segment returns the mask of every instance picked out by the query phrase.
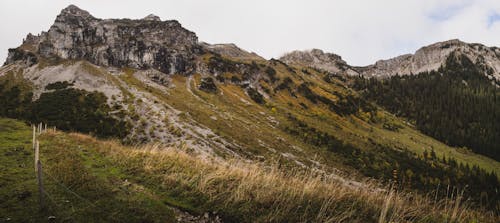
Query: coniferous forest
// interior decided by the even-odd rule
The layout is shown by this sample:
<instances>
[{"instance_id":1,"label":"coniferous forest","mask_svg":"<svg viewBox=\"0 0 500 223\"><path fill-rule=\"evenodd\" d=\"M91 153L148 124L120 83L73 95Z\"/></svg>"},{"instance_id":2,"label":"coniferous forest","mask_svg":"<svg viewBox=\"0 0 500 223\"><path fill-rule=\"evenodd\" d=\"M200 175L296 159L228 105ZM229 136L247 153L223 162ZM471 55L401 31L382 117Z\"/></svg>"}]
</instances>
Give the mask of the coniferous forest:
<instances>
[{"instance_id":1,"label":"coniferous forest","mask_svg":"<svg viewBox=\"0 0 500 223\"><path fill-rule=\"evenodd\" d=\"M489 71L475 64L470 59L463 55L451 55L443 66L437 71L426 72L413 75L399 76L397 75L384 80L375 78L367 79L359 76L354 82L354 88L361 91L366 99L374 101L395 114L406 118L413 122L421 131L452 146L465 147L477 153L485 155L500 161L500 89L483 74Z\"/></svg>"}]
</instances>

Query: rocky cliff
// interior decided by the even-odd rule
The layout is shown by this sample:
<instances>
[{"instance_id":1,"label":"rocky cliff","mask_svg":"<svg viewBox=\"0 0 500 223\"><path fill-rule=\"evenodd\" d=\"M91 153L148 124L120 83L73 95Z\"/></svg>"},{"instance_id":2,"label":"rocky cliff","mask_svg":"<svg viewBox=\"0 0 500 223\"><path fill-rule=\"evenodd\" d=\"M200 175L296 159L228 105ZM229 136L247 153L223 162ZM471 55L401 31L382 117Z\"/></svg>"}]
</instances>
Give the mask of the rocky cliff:
<instances>
[{"instance_id":1,"label":"rocky cliff","mask_svg":"<svg viewBox=\"0 0 500 223\"><path fill-rule=\"evenodd\" d=\"M226 57L242 60L265 60L265 59L253 52L249 52L245 50L240 48L236 45L231 43L227 44L215 44L201 43L202 46L208 51L216 53Z\"/></svg>"},{"instance_id":2,"label":"rocky cliff","mask_svg":"<svg viewBox=\"0 0 500 223\"><path fill-rule=\"evenodd\" d=\"M351 75L357 75L358 73L354 70L338 55L331 53L326 53L319 49L311 49L313 50L301 51L293 51L282 56L280 60L288 64L306 66L313 67L324 70L334 73L341 73Z\"/></svg>"},{"instance_id":3,"label":"rocky cliff","mask_svg":"<svg viewBox=\"0 0 500 223\"><path fill-rule=\"evenodd\" d=\"M464 55L484 70L484 74L490 79L500 80L500 49L496 47L488 47L481 44L473 43L466 43L456 39L454 39L429 45L421 48L413 54L402 55L391 59L377 61L375 64L365 67L356 68L362 75L379 77L390 76L398 74L403 75L415 74L428 71L436 70L444 64L450 55Z\"/></svg>"},{"instance_id":4,"label":"rocky cliff","mask_svg":"<svg viewBox=\"0 0 500 223\"><path fill-rule=\"evenodd\" d=\"M488 47L481 44L473 43L466 43L456 39L436 43L421 48L413 54L407 54L385 60L378 60L375 64L363 67L356 67L348 65L340 56L330 53L326 53L320 50L316 49L305 51L294 51L286 54L279 59L288 64L313 67L334 73L353 75L362 75L368 77L386 77L396 75L407 75L436 70L445 65L446 60L451 56L464 55L469 59L477 66L484 71L484 74L494 83L500 81L500 48L494 47Z\"/></svg>"},{"instance_id":5,"label":"rocky cliff","mask_svg":"<svg viewBox=\"0 0 500 223\"><path fill-rule=\"evenodd\" d=\"M195 55L202 52L196 34L183 28L180 23L174 20L166 21L161 21L159 17L151 15L139 20L121 19L99 19L71 4L70 6L62 10L48 31L36 36L30 34L19 48L10 50L6 64L22 59L33 61L36 55L43 57L59 57L65 59L84 59L101 66L127 67L146 69L153 68L168 74L179 73L192 73L195 69Z\"/></svg>"}]
</instances>

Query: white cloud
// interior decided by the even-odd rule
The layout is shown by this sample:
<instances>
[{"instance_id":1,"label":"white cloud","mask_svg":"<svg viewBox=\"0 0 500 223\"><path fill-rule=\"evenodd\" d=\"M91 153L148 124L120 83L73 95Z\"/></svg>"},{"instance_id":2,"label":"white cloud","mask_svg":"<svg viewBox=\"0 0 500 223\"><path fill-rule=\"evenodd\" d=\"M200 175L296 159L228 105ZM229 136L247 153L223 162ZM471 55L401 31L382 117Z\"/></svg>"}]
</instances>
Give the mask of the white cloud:
<instances>
[{"instance_id":1,"label":"white cloud","mask_svg":"<svg viewBox=\"0 0 500 223\"><path fill-rule=\"evenodd\" d=\"M377 60L413 52L421 46L435 42L455 38L470 42L479 42L488 45L500 45L500 21L488 25L490 16L495 13L500 13L500 1L492 0L383 0L375 1L357 0L343 1L321 0L296 1L292 0L278 0L274 1L264 0L244 1L224 0L200 1L190 0L153 0L149 1L109 0L66 1L62 0L48 1L37 1L1 0L0 5L0 61L4 60L8 48L18 46L28 32L37 33L48 29L61 9L72 3L88 11L96 17L107 18L141 18L150 13L158 14L162 19L177 19L187 28L197 33L200 40L213 43L232 42L247 50L254 51L268 58L278 57L285 52L296 49L318 48L339 54L349 63L355 65L364 65L373 63Z\"/></svg>"}]
</instances>

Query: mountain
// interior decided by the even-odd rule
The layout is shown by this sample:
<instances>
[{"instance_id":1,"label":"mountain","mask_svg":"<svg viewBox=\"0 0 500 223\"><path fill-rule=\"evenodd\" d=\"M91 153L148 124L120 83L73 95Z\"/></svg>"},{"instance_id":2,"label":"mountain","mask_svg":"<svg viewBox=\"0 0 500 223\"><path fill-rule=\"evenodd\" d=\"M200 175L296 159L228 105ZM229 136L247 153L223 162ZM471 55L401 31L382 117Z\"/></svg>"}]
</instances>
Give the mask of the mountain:
<instances>
[{"instance_id":1,"label":"mountain","mask_svg":"<svg viewBox=\"0 0 500 223\"><path fill-rule=\"evenodd\" d=\"M423 47L412 54L403 55L391 59L379 61L372 65L364 67L351 67L337 55L316 50L306 51L295 51L284 55L280 59L290 64L297 64L327 71L333 74L340 73L346 75L353 88L362 93L364 99L381 105L392 113L408 119L421 131L452 146L463 147L498 160L500 156L499 138L500 132L496 123L500 123L500 109L498 99L500 94L499 85L500 50L496 47L487 47L483 45L467 43L457 40L450 40Z\"/></svg>"},{"instance_id":2,"label":"mountain","mask_svg":"<svg viewBox=\"0 0 500 223\"><path fill-rule=\"evenodd\" d=\"M6 64L10 64L17 59L25 57L29 58L34 53L42 57L58 57L62 59L84 59L94 64L104 66L141 68L142 69L153 68L168 74L183 72L187 73L193 72L194 66L193 54L200 53L197 36L192 32L185 29L176 21L161 21L156 17L150 15L141 20L119 19L97 19L87 12L73 5L63 9L57 17L54 23L47 32L43 32L39 36L28 35L21 47L9 52Z\"/></svg>"},{"instance_id":3,"label":"mountain","mask_svg":"<svg viewBox=\"0 0 500 223\"><path fill-rule=\"evenodd\" d=\"M473 62L477 66L482 67L484 73L491 81L500 81L500 49L496 47L488 47L481 44L473 43L466 43L456 39L455 39L429 45L421 48L413 54L407 54L390 59L377 61L375 64L365 67L359 69L361 74L367 76L392 76L398 74L403 75L416 74L424 72L435 71L445 64L448 57L459 54L465 56Z\"/></svg>"},{"instance_id":4,"label":"mountain","mask_svg":"<svg viewBox=\"0 0 500 223\"><path fill-rule=\"evenodd\" d=\"M425 72L436 71L441 67L446 65L447 59L451 56L463 55L473 62L476 66L481 68L483 74L495 85L499 85L500 79L500 48L496 47L490 47L477 43L466 43L456 39L436 43L420 48L413 54L407 54L384 60L378 60L375 64L361 67L350 66L337 55L330 53L325 53L321 50L315 49L307 51L294 51L286 54L279 59L285 62L292 64L300 64L304 66L308 66L334 73L342 71L350 75L361 75L367 77L377 77L382 78L397 75L410 75Z\"/></svg>"},{"instance_id":5,"label":"mountain","mask_svg":"<svg viewBox=\"0 0 500 223\"><path fill-rule=\"evenodd\" d=\"M500 121L500 105L498 101L500 90L497 85L492 85L490 79L484 75L482 67L476 65L467 56L459 54L452 54L443 65L436 71L418 73L410 76L391 76L383 79L377 78L356 78L352 86L363 94L364 98L377 103L396 115L407 118L423 132L450 145L467 148L477 153L483 154L500 161L500 142L498 137L500 133L499 125Z\"/></svg>"},{"instance_id":6,"label":"mountain","mask_svg":"<svg viewBox=\"0 0 500 223\"><path fill-rule=\"evenodd\" d=\"M238 196L239 185L226 194L223 190L225 183L199 190L191 186L212 183L209 179L198 181L203 174L223 175L242 167L225 164L234 162L251 163L264 166L258 172L263 181L276 175L262 175L269 167L282 171L285 184L293 185L295 172L319 176L321 187L330 188L325 182L334 181L350 192L371 188L369 193L389 190L386 185L392 184L402 198L409 194L443 200L449 199L443 185L464 189L462 196L468 198L472 208L469 213L477 211L486 216L497 216L500 162L466 149L451 146L423 133L408 120L394 115L398 113L385 104L366 95L366 90L355 85L361 69L350 66L338 56L318 50L291 53L280 59L266 60L233 44L209 44L199 41L194 32L184 29L177 21L164 21L151 14L142 19L99 19L73 5L62 10L49 30L38 35L28 35L21 46L10 50L6 63L0 69L0 116L36 123L43 122L60 130L90 134L99 138L75 143L84 148L95 148L92 153L64 151L65 143L89 136L67 135L43 139L67 156L83 156L81 163L67 163L87 170L90 176L113 178L103 181L103 191L115 186L114 179L135 181L137 188L146 187L155 199L165 199L170 206L199 215L197 210L224 212L223 221L259 221L258 215L223 194ZM157 160L128 167L126 163L140 160L141 155L130 157L107 154L94 162L91 158L108 145L100 139L117 139L123 144L117 152L127 154L132 145L144 145L156 148L175 148L192 157L174 165L174 169L202 165L201 169L184 172L193 182L184 182L182 176L172 174L166 179L148 178L148 171L159 171L149 176L161 176L162 168L171 164L174 158L164 162ZM361 195L345 203L339 202L334 205L353 207L353 214L348 214L350 220L374 222L382 210L375 208L365 211L356 201L362 200ZM264 201L252 207L270 215L279 210L271 195L249 193L248 199L259 197ZM305 221L320 221L314 218L322 208L312 207L315 214L310 214L307 206L325 197L313 193L300 207ZM153 185L164 185L165 181L180 182L179 187L150 188ZM277 214L282 221L297 221L301 215L287 217ZM428 221L456 219L439 210L444 217ZM332 207L328 213L340 219L343 213L336 213ZM293 191L299 187L283 187L281 191ZM408 219L421 219L415 214L408 213ZM229 184L241 178L222 179ZM78 188L82 182L69 180ZM182 194L172 201L172 193ZM8 140L20 133L3 137ZM355 213L366 213L357 219Z\"/></svg>"}]
</instances>

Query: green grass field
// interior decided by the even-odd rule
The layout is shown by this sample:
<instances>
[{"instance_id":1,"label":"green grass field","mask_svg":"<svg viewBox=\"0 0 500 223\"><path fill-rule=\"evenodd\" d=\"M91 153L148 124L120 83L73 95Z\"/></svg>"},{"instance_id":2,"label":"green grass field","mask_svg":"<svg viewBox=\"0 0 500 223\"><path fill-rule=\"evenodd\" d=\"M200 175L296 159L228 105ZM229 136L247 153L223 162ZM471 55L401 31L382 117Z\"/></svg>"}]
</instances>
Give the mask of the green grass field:
<instances>
[{"instance_id":1,"label":"green grass field","mask_svg":"<svg viewBox=\"0 0 500 223\"><path fill-rule=\"evenodd\" d=\"M498 219L489 212L482 213L467 208L467 204L461 205L455 200L445 200L434 203L423 197L401 193L377 191L374 185L367 183L362 190L349 187L312 172L295 171L285 172L275 167L232 161L210 161L174 148L165 148L157 144L138 147L123 146L115 141L102 141L83 134L48 131L39 136L41 161L43 165L44 182L46 191L45 200L46 210L40 210L34 168L30 126L11 119L0 119L0 200L0 220L15 222L42 222L53 216L59 222L176 222L181 210L195 216L211 213L228 222L316 222L335 221L376 222L382 217L391 221L411 220L417 222L440 222L444 221L461 222L494 222Z\"/></svg>"}]
</instances>

